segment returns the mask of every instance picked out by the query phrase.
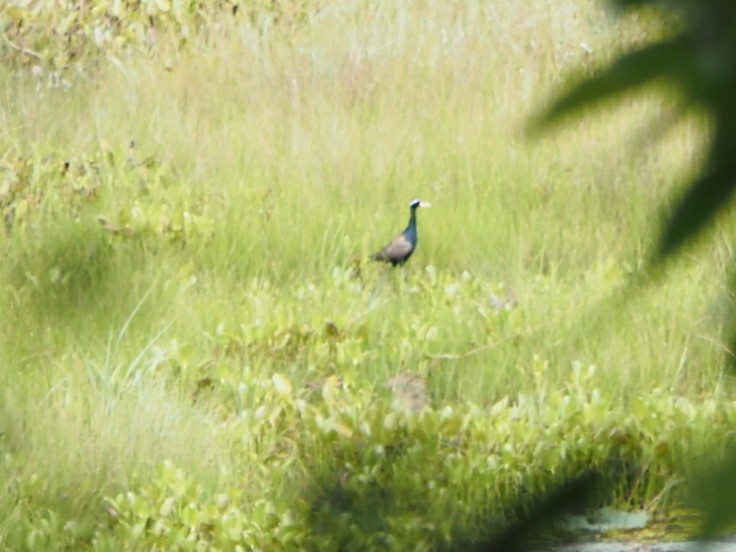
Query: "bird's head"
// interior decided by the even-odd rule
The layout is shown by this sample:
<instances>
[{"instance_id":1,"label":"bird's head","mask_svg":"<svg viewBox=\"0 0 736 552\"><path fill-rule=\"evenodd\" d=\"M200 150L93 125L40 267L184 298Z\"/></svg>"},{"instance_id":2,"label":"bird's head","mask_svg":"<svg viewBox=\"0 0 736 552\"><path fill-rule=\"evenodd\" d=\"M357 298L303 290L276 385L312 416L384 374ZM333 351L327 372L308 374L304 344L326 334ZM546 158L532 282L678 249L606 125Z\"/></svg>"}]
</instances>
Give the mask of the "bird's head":
<instances>
[{"instance_id":1,"label":"bird's head","mask_svg":"<svg viewBox=\"0 0 736 552\"><path fill-rule=\"evenodd\" d=\"M419 207L427 208L431 208L431 204L427 202L422 201L419 199L413 199L410 203L410 208L413 210Z\"/></svg>"}]
</instances>

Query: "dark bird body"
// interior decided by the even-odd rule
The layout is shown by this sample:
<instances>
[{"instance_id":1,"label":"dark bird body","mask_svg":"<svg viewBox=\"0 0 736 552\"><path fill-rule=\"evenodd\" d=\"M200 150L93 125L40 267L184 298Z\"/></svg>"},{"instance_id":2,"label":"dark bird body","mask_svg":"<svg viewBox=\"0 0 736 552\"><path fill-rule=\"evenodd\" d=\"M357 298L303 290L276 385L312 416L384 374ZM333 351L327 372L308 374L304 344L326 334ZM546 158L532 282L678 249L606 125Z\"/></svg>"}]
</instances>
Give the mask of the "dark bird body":
<instances>
[{"instance_id":1,"label":"dark bird body","mask_svg":"<svg viewBox=\"0 0 736 552\"><path fill-rule=\"evenodd\" d=\"M396 237L380 251L372 255L370 258L377 261L390 262L393 266L402 265L410 258L416 247L418 242L416 211L418 207L430 207L429 203L424 203L417 199L410 201L410 218L406 229Z\"/></svg>"}]
</instances>

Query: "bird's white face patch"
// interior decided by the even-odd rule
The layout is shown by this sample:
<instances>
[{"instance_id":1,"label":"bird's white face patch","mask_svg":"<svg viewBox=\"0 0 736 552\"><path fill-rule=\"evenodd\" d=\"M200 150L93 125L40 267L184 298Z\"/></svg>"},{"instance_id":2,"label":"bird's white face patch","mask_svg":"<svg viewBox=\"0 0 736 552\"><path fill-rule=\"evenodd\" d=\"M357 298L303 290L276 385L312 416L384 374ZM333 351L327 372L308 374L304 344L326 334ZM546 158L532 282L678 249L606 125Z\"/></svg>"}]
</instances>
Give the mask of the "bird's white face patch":
<instances>
[{"instance_id":1,"label":"bird's white face patch","mask_svg":"<svg viewBox=\"0 0 736 552\"><path fill-rule=\"evenodd\" d=\"M430 208L431 204L428 202L423 201L419 199L413 199L410 203L410 207L417 207Z\"/></svg>"}]
</instances>

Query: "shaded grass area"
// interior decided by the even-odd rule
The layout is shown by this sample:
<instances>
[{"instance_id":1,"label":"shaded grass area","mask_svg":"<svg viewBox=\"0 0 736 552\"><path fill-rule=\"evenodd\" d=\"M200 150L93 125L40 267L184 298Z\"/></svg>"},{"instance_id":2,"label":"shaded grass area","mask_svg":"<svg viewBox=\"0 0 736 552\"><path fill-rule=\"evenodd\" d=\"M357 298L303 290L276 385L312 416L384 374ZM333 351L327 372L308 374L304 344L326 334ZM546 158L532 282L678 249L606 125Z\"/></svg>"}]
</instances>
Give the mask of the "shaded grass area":
<instances>
[{"instance_id":1,"label":"shaded grass area","mask_svg":"<svg viewBox=\"0 0 736 552\"><path fill-rule=\"evenodd\" d=\"M730 223L723 220L716 246L674 266L672 279L649 284L641 275L659 212L680 172L697 160L705 124L693 118L665 140L632 151L628 144L658 112L661 100L637 100L581 126L572 124L553 138L530 142L523 138L525 120L571 64L587 59L592 68L623 41L639 39L643 24L614 29L600 13L575 1L517 8L496 4L326 5L323 14L284 36L239 23L193 48L167 52L166 61L130 54L80 78L70 89L47 89L24 75L3 75L2 204L4 218L0 341L0 447L7 484L0 493L0 545L40 548L66 543L103 549L189 546L194 541L259 548L450 548L482 537L518 514L510 505L582 465L623 473L609 500L618 506L666 511L678 503L677 482L706 428L727 427L734 410L723 368L721 316L730 296L716 284L731 262ZM427 198L435 208L419 213L420 247L404 271L365 262L366 256L404 226L411 197Z\"/></svg>"}]
</instances>

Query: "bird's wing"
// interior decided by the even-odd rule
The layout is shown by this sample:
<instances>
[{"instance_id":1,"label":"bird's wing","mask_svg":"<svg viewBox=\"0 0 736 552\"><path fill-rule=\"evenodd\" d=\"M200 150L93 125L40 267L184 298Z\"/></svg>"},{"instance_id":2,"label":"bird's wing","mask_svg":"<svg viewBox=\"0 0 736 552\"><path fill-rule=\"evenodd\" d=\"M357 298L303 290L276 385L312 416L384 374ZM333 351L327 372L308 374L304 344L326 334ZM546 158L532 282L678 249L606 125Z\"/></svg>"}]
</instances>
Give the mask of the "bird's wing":
<instances>
[{"instance_id":1,"label":"bird's wing","mask_svg":"<svg viewBox=\"0 0 736 552\"><path fill-rule=\"evenodd\" d=\"M382 253L387 257L393 259L401 258L407 255L412 251L413 247L410 241L402 234L393 239L383 250Z\"/></svg>"}]
</instances>

